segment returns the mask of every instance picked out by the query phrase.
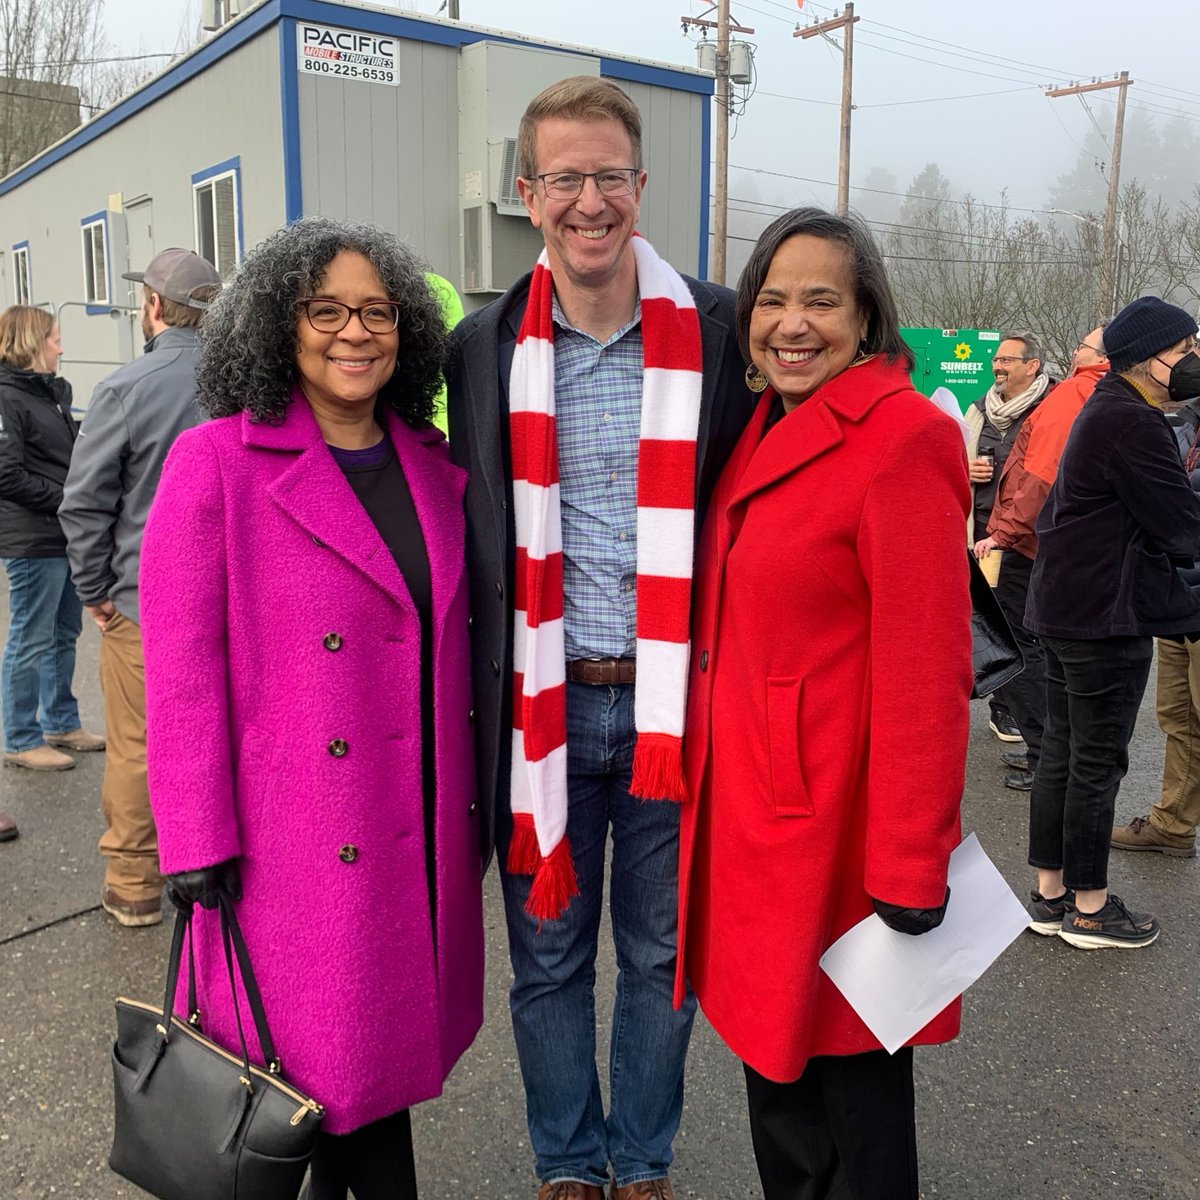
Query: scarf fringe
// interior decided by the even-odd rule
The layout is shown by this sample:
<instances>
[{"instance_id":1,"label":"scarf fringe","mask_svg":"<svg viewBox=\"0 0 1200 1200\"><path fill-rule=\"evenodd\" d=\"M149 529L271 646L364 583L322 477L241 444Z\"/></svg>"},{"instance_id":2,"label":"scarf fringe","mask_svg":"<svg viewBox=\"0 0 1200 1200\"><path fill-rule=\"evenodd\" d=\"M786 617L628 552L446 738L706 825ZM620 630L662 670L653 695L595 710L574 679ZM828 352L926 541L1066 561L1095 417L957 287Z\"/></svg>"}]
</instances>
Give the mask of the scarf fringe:
<instances>
[{"instance_id":1,"label":"scarf fringe","mask_svg":"<svg viewBox=\"0 0 1200 1200\"><path fill-rule=\"evenodd\" d=\"M683 769L681 740L673 736L661 734L639 734L636 741L630 790L633 795L645 800L667 800L681 803L687 801L687 790Z\"/></svg>"},{"instance_id":2,"label":"scarf fringe","mask_svg":"<svg viewBox=\"0 0 1200 1200\"><path fill-rule=\"evenodd\" d=\"M532 814L518 813L513 815L513 831L506 862L506 869L509 874L520 875L534 875L541 858Z\"/></svg>"},{"instance_id":3,"label":"scarf fringe","mask_svg":"<svg viewBox=\"0 0 1200 1200\"><path fill-rule=\"evenodd\" d=\"M540 921L557 919L565 913L571 901L579 892L568 839L564 835L548 856L542 858L537 866L525 910L532 917Z\"/></svg>"}]
</instances>

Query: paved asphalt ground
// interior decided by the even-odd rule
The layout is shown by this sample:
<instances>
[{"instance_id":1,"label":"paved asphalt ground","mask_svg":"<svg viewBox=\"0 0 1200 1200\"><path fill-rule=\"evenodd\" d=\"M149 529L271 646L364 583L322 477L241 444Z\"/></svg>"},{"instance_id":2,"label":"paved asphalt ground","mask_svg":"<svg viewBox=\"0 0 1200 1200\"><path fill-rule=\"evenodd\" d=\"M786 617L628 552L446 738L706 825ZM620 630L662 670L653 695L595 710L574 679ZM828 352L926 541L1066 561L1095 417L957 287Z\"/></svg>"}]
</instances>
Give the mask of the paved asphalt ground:
<instances>
[{"instance_id":1,"label":"paved asphalt ground","mask_svg":"<svg viewBox=\"0 0 1200 1200\"><path fill-rule=\"evenodd\" d=\"M957 1042L917 1053L918 1120L923 1195L954 1200L1200 1200L1200 861L1114 852L1111 885L1132 903L1158 913L1165 929L1156 945L1138 952L1083 953L1056 939L1023 935L965 998L964 1032ZM21 839L0 847L0 1199L66 1197L105 1200L143 1195L107 1170L112 1104L109 1054L116 994L148 999L159 995L169 930L123 930L97 908L101 869L94 845L101 828L98 797L103 755L91 754L63 775L0 772L0 807L19 820ZM536 1189L506 1003L509 974L499 890L493 870L487 884L488 971L485 1027L439 1099L418 1107L414 1122L422 1200L531 1200ZM728 1200L761 1196L752 1160L740 1067L701 1018L689 1057L686 1103L673 1176L680 1197ZM1032 882L1024 857L1027 798L1001 787L1000 745L987 731L985 707L975 704L964 818L1022 899ZM1146 702L1133 746L1132 767L1117 805L1124 819L1145 811L1158 786L1162 741ZM76 675L86 726L101 728L96 630L84 630ZM602 945L599 1010L611 1009L613 974L611 943ZM337 970L337 947L331 946L328 969Z\"/></svg>"}]
</instances>

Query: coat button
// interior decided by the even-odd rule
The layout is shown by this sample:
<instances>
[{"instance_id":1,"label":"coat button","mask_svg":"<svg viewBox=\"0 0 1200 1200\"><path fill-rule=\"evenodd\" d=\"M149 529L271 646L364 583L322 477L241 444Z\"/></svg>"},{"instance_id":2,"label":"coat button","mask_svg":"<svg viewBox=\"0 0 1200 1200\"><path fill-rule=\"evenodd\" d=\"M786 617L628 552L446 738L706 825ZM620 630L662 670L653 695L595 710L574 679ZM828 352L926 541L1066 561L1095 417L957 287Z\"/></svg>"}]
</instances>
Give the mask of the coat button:
<instances>
[{"instance_id":1,"label":"coat button","mask_svg":"<svg viewBox=\"0 0 1200 1200\"><path fill-rule=\"evenodd\" d=\"M475 720L475 711L473 708L468 711L468 722L473 724Z\"/></svg>"},{"instance_id":2,"label":"coat button","mask_svg":"<svg viewBox=\"0 0 1200 1200\"><path fill-rule=\"evenodd\" d=\"M343 643L341 635L335 632L330 632L325 635L323 639L323 644L326 649L330 651L336 651L340 649Z\"/></svg>"},{"instance_id":3,"label":"coat button","mask_svg":"<svg viewBox=\"0 0 1200 1200\"><path fill-rule=\"evenodd\" d=\"M503 586L501 582L497 581L495 585L496 595L497 593L498 598L503 598Z\"/></svg>"},{"instance_id":4,"label":"coat button","mask_svg":"<svg viewBox=\"0 0 1200 1200\"><path fill-rule=\"evenodd\" d=\"M467 623L469 629L474 627L474 622L473 615L469 615Z\"/></svg>"},{"instance_id":5,"label":"coat button","mask_svg":"<svg viewBox=\"0 0 1200 1200\"><path fill-rule=\"evenodd\" d=\"M491 668L495 676L499 677L500 673L500 665L494 658L490 663Z\"/></svg>"},{"instance_id":6,"label":"coat button","mask_svg":"<svg viewBox=\"0 0 1200 1200\"><path fill-rule=\"evenodd\" d=\"M702 672L707 671L709 656L708 651L704 649L701 653L699 660L699 667Z\"/></svg>"},{"instance_id":7,"label":"coat button","mask_svg":"<svg viewBox=\"0 0 1200 1200\"><path fill-rule=\"evenodd\" d=\"M337 758L345 756L348 751L348 743L343 739L339 738L333 740L329 743L327 748L330 754Z\"/></svg>"},{"instance_id":8,"label":"coat button","mask_svg":"<svg viewBox=\"0 0 1200 1200\"><path fill-rule=\"evenodd\" d=\"M339 848L338 855L342 862L349 864L355 862L358 856L358 848L352 844L345 844Z\"/></svg>"}]
</instances>

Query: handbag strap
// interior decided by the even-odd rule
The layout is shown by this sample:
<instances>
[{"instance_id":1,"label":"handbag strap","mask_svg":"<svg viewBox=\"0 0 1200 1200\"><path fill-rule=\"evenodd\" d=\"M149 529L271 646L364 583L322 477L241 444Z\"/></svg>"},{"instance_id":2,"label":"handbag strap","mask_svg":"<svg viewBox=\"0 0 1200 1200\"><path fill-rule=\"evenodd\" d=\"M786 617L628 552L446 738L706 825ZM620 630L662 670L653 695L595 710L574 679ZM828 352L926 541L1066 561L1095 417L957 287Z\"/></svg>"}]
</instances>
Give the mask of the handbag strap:
<instances>
[{"instance_id":1,"label":"handbag strap","mask_svg":"<svg viewBox=\"0 0 1200 1200\"><path fill-rule=\"evenodd\" d=\"M249 953L237 918L233 902L230 898L222 894L219 899L223 943L235 999L235 1013L237 1009L230 946L236 956L239 973L253 1020L264 1063L272 1073L279 1073L280 1065L269 1029L260 991L250 961ZM239 1014L239 1035L242 1034Z\"/></svg>"}]
</instances>

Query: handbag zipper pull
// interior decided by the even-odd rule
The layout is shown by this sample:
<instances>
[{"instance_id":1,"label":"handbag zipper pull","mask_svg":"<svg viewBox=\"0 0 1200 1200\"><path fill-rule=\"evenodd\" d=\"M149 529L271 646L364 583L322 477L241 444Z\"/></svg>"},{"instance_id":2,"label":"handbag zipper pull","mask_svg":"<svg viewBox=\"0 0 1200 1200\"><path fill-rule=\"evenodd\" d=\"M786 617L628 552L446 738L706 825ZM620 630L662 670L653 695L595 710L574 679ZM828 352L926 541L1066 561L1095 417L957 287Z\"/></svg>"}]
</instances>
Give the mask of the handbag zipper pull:
<instances>
[{"instance_id":1,"label":"handbag zipper pull","mask_svg":"<svg viewBox=\"0 0 1200 1200\"><path fill-rule=\"evenodd\" d=\"M311 1099L308 1099L304 1101L290 1120L290 1126L298 1126L309 1112L318 1113L323 1111L321 1106Z\"/></svg>"}]
</instances>

